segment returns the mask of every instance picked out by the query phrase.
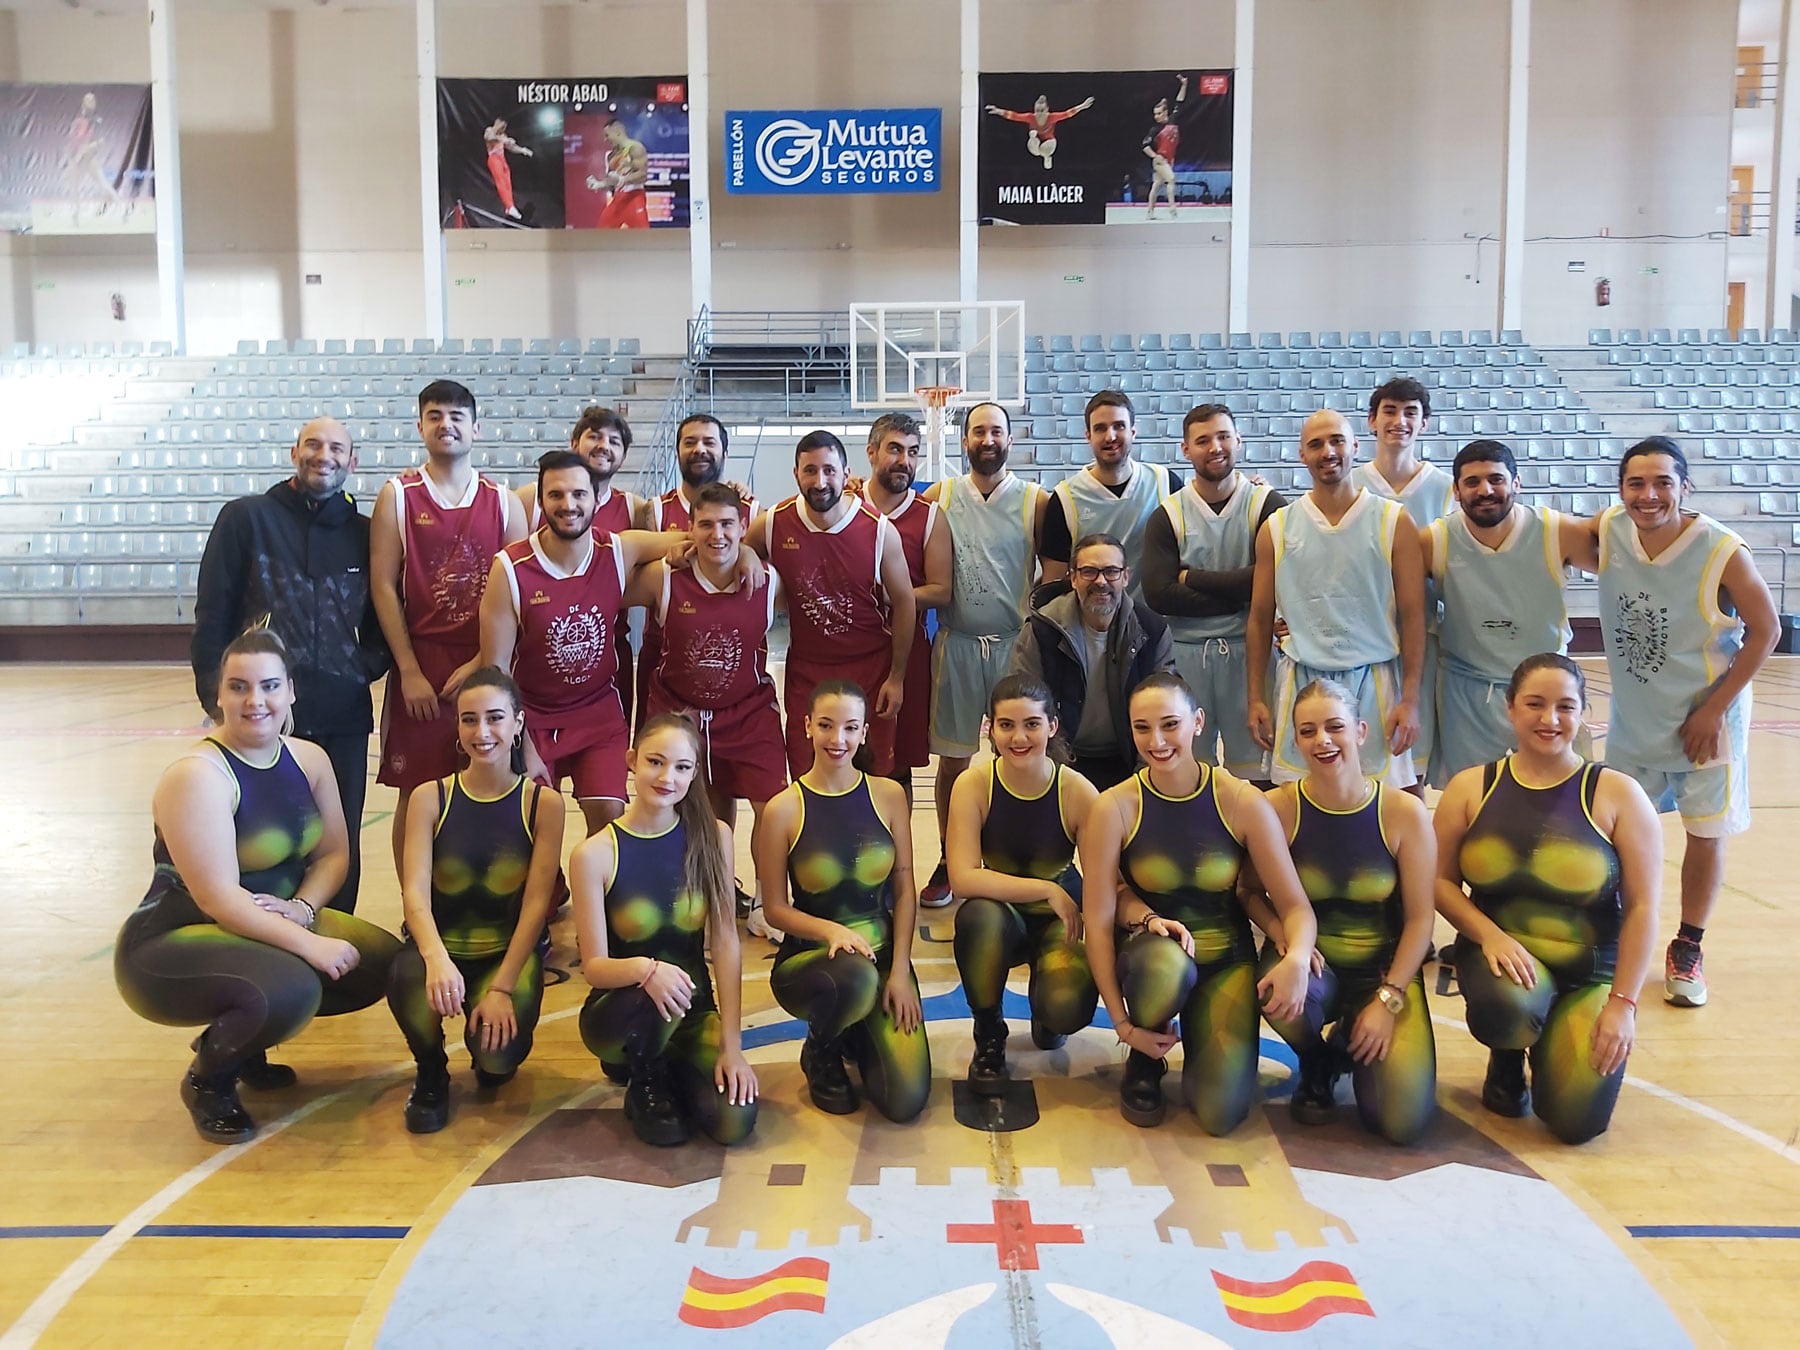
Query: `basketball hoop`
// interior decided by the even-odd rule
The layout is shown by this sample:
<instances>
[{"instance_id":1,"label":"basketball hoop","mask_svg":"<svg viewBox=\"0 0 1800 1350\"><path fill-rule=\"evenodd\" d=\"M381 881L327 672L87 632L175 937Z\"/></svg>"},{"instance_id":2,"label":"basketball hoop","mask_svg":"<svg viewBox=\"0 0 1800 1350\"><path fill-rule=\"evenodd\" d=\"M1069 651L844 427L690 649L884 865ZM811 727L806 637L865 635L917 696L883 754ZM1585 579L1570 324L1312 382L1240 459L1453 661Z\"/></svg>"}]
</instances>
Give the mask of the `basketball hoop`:
<instances>
[{"instance_id":1,"label":"basketball hoop","mask_svg":"<svg viewBox=\"0 0 1800 1350\"><path fill-rule=\"evenodd\" d=\"M927 462L925 468L927 477L934 481L946 470L944 447L948 439L949 405L963 391L961 386L949 385L915 386L914 393L925 413Z\"/></svg>"}]
</instances>

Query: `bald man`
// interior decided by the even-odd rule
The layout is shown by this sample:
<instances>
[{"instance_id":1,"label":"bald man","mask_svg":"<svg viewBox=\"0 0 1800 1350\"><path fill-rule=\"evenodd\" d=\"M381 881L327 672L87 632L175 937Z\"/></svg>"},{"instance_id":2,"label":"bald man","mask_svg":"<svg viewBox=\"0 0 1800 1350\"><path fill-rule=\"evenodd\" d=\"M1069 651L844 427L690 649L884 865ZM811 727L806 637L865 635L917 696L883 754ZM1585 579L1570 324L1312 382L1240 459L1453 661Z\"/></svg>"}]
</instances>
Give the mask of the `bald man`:
<instances>
[{"instance_id":1,"label":"bald man","mask_svg":"<svg viewBox=\"0 0 1800 1350\"><path fill-rule=\"evenodd\" d=\"M1419 731L1420 681L1424 647L1424 568L1417 530L1402 506L1356 484L1352 474L1359 442L1343 415L1325 409L1306 419L1299 452L1313 484L1307 494L1264 521L1257 534L1247 653L1250 731L1259 745L1273 752L1271 775L1277 783L1302 778L1306 769L1294 742L1294 696L1314 679L1329 678L1346 686L1356 697L1369 732L1360 756L1364 773L1404 788L1415 784L1410 752ZM1288 627L1280 641L1272 690L1268 666L1277 610Z\"/></svg>"},{"instance_id":2,"label":"bald man","mask_svg":"<svg viewBox=\"0 0 1800 1350\"><path fill-rule=\"evenodd\" d=\"M349 830L351 866L331 907L353 911L360 879L360 822L366 793L368 741L373 725L370 685L385 672L390 662L370 593L370 525L344 487L357 462L349 431L333 418L316 418L302 428L292 450L293 475L262 494L228 502L214 522L199 569L190 653L200 705L216 720L219 667L223 648L246 628L265 625L285 641L296 691L293 734L318 743L330 757Z\"/></svg>"}]
</instances>

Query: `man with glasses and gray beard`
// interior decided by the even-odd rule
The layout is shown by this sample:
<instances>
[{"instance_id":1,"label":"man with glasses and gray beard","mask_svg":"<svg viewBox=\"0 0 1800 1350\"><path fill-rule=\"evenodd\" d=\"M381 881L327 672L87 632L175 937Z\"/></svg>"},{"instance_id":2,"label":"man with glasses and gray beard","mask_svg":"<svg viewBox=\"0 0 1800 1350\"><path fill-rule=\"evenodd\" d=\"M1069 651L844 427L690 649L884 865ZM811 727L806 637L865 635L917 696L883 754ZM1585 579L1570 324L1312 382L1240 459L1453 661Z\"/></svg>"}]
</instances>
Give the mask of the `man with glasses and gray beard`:
<instances>
[{"instance_id":1,"label":"man with glasses and gray beard","mask_svg":"<svg viewBox=\"0 0 1800 1350\"><path fill-rule=\"evenodd\" d=\"M1130 692L1151 673L1173 669L1172 641L1165 620L1126 594L1131 578L1122 543L1110 534L1090 534L1079 539L1071 552L1071 592L1054 597L1032 612L1015 645L1010 672L1041 682L1051 691L1060 727L1058 733L1072 767L1102 791L1128 778L1138 767L1128 711Z\"/></svg>"}]
</instances>

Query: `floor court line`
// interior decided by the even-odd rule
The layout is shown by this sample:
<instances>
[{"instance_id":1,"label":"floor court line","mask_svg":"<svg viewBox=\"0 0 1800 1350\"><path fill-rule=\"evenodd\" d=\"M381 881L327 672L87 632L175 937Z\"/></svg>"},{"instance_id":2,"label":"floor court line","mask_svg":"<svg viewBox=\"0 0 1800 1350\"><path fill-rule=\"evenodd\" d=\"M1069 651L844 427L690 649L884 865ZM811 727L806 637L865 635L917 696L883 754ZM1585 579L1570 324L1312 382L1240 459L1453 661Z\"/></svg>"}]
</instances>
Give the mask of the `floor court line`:
<instances>
[{"instance_id":1,"label":"floor court line","mask_svg":"<svg viewBox=\"0 0 1800 1350\"><path fill-rule=\"evenodd\" d=\"M1627 1074L1624 1083L1708 1120L1773 1153L1791 1163L1800 1165L1800 1147L1788 1144L1715 1108L1647 1080ZM1469 1033L1465 1022L1435 1012L1431 1017L1434 1024L1451 1027Z\"/></svg>"},{"instance_id":2,"label":"floor court line","mask_svg":"<svg viewBox=\"0 0 1800 1350\"><path fill-rule=\"evenodd\" d=\"M92 1276L133 1237L149 1235L150 1221L176 1203L207 1178L286 1128L345 1096L365 1087L370 1080L366 1078L307 1104L261 1128L257 1136L244 1144L226 1147L166 1185L111 1228L102 1229L100 1239L74 1260L26 1309L0 1339L0 1350L31 1346ZM582 1007L576 1005L541 1017L539 1026L578 1015ZM413 1069L411 1061L372 1077L402 1077Z\"/></svg>"}]
</instances>

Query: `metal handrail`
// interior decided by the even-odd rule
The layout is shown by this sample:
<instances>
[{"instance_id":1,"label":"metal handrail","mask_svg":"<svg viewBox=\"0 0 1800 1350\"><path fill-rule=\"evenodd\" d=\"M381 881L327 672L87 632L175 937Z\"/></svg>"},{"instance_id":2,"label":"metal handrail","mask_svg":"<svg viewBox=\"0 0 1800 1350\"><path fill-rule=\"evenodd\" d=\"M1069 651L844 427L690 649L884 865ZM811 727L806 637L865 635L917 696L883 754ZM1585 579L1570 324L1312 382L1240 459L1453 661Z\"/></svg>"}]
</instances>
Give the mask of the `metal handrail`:
<instances>
[{"instance_id":1,"label":"metal handrail","mask_svg":"<svg viewBox=\"0 0 1800 1350\"><path fill-rule=\"evenodd\" d=\"M1778 611L1787 614L1788 566L1791 550L1778 545L1766 545L1750 548L1753 561L1758 563L1758 571L1771 586ZM1775 560L1775 576L1771 577L1766 569L1761 564L1761 560L1768 558L1772 555Z\"/></svg>"}]
</instances>

